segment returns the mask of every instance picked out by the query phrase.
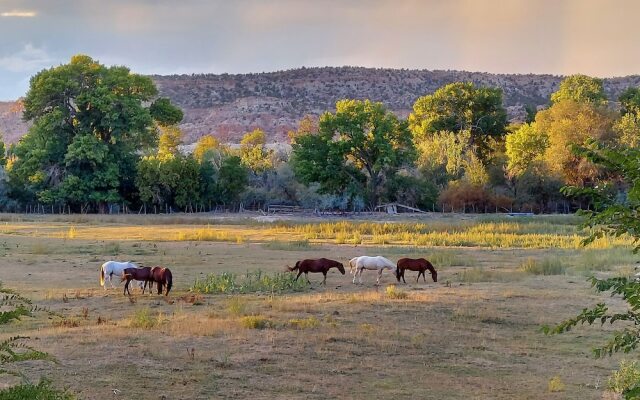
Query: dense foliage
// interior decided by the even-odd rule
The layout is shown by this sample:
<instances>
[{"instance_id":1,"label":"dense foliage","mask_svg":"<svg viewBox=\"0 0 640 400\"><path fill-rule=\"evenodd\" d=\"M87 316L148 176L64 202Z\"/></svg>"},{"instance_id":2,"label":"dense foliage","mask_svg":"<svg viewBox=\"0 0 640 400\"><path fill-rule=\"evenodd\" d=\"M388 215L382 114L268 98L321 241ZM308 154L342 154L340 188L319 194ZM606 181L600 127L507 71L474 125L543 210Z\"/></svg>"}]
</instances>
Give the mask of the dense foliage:
<instances>
[{"instance_id":1,"label":"dense foliage","mask_svg":"<svg viewBox=\"0 0 640 400\"><path fill-rule=\"evenodd\" d=\"M33 77L26 97L24 118L33 124L21 141L9 148L0 163L5 166L0 177L0 208L10 210L38 210L88 212L112 212L128 208L140 212L199 211L216 209L264 208L270 204L286 204L319 209L371 209L391 201L423 209L473 212L508 211L564 212L594 206L589 196L569 197L559 192L560 186L592 187L596 181L616 185L618 177L595 163L572 153L570 147L594 141L618 149L635 149L640 143L640 88L629 88L620 95L618 111L608 102L601 80L581 75L570 76L561 82L559 90L551 95L548 109L527 108L523 123L508 124L501 90L465 82L454 82L416 100L411 114L404 121L380 103L363 100L346 99L338 101L334 111L324 113L320 118L304 117L296 132L290 132L291 147L268 143L266 133L259 128L245 134L238 146L222 144L214 135L204 135L190 152L185 150L178 124L183 115L168 99L159 98L151 79L134 74L125 67L106 67L86 56L73 56L70 63L42 71Z\"/></svg>"}]
</instances>

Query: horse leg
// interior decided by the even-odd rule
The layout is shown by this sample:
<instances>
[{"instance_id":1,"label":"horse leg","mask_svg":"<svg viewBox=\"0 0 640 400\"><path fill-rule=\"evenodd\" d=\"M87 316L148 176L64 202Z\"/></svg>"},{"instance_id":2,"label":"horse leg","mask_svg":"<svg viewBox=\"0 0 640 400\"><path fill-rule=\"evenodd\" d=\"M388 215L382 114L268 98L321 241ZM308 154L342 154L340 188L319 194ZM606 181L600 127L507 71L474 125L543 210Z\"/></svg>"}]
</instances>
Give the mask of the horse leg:
<instances>
[{"instance_id":1,"label":"horse leg","mask_svg":"<svg viewBox=\"0 0 640 400\"><path fill-rule=\"evenodd\" d=\"M322 282L322 285L323 283L326 287L326 285L327 271L323 271L324 278Z\"/></svg>"},{"instance_id":2,"label":"horse leg","mask_svg":"<svg viewBox=\"0 0 640 400\"><path fill-rule=\"evenodd\" d=\"M376 281L376 285L379 285L382 274L383 269L378 269L378 276Z\"/></svg>"},{"instance_id":3,"label":"horse leg","mask_svg":"<svg viewBox=\"0 0 640 400\"><path fill-rule=\"evenodd\" d=\"M426 283L426 274L425 276L426 270L423 270L422 273L424 283Z\"/></svg>"},{"instance_id":4,"label":"horse leg","mask_svg":"<svg viewBox=\"0 0 640 400\"><path fill-rule=\"evenodd\" d=\"M297 282L299 277L300 277L303 272L304 271L300 270L299 271L295 279L296 283Z\"/></svg>"},{"instance_id":5,"label":"horse leg","mask_svg":"<svg viewBox=\"0 0 640 400\"><path fill-rule=\"evenodd\" d=\"M124 287L123 291L123 295L126 295L128 291L128 286L130 281L128 278L127 280Z\"/></svg>"},{"instance_id":6,"label":"horse leg","mask_svg":"<svg viewBox=\"0 0 640 400\"><path fill-rule=\"evenodd\" d=\"M308 284L311 285L311 281L310 283L308 276L308 272L309 271L305 272L305 277L306 279Z\"/></svg>"},{"instance_id":7,"label":"horse leg","mask_svg":"<svg viewBox=\"0 0 640 400\"><path fill-rule=\"evenodd\" d=\"M115 287L113 283L113 273L111 273L110 275L109 273L109 278L110 284L112 289L115 288Z\"/></svg>"},{"instance_id":8,"label":"horse leg","mask_svg":"<svg viewBox=\"0 0 640 400\"><path fill-rule=\"evenodd\" d=\"M355 272L353 274L353 279L352 283L355 284L356 284L356 280L358 273L358 269L356 268Z\"/></svg>"},{"instance_id":9,"label":"horse leg","mask_svg":"<svg viewBox=\"0 0 640 400\"><path fill-rule=\"evenodd\" d=\"M405 275L405 271L407 270L402 270L401 275L403 282L404 283L406 284Z\"/></svg>"}]
</instances>

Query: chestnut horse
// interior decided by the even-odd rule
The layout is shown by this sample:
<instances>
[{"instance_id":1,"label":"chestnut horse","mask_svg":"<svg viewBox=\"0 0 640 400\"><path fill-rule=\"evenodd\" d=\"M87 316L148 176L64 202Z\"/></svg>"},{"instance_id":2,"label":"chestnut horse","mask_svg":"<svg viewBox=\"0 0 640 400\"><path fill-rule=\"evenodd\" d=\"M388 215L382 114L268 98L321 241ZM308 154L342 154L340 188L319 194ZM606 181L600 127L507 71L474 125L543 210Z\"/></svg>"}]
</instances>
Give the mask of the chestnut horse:
<instances>
[{"instance_id":1,"label":"chestnut horse","mask_svg":"<svg viewBox=\"0 0 640 400\"><path fill-rule=\"evenodd\" d=\"M166 285L166 291L165 296L169 296L168 295L172 287L172 275L171 271L167 268L157 266L151 268L150 281L157 283L157 294L163 294L163 289Z\"/></svg>"},{"instance_id":2,"label":"chestnut horse","mask_svg":"<svg viewBox=\"0 0 640 400\"><path fill-rule=\"evenodd\" d=\"M433 281L437 283L437 272L431 263L427 260L423 258L416 259L406 258L400 258L397 263L396 277L399 283L401 277L405 284L406 282L404 276L405 270L418 271L418 275L416 281L417 283L421 274L422 275L425 283L426 282L425 271L428 270L430 271Z\"/></svg>"},{"instance_id":3,"label":"chestnut horse","mask_svg":"<svg viewBox=\"0 0 640 400\"><path fill-rule=\"evenodd\" d=\"M307 259L296 262L295 266L293 268L287 267L289 271L298 270L298 274L295 279L296 282L302 273L304 273L308 283L310 284L308 277L308 272L315 273L323 273L324 277L322 284L326 284L327 273L329 269L333 268L337 268L344 276L345 272L345 269L342 263L332 260L324 258L318 259Z\"/></svg>"},{"instance_id":4,"label":"chestnut horse","mask_svg":"<svg viewBox=\"0 0 640 400\"><path fill-rule=\"evenodd\" d=\"M142 267L140 268L127 268L123 270L121 277L121 281L126 281L123 294L126 295L128 292L130 296L129 285L132 279L134 280L143 282L142 291L143 295L147 284L149 284L149 290L151 290L151 282L152 278L151 273L152 267Z\"/></svg>"}]
</instances>

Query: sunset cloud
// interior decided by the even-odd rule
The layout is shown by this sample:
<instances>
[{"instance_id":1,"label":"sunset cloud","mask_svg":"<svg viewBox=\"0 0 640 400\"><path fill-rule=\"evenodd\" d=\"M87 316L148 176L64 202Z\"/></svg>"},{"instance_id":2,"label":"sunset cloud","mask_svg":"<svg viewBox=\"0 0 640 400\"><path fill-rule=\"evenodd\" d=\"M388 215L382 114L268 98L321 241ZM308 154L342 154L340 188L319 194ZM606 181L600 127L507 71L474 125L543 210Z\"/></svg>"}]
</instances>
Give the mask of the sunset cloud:
<instances>
[{"instance_id":1,"label":"sunset cloud","mask_svg":"<svg viewBox=\"0 0 640 400\"><path fill-rule=\"evenodd\" d=\"M184 0L180 2L169 0L0 0L0 101L24 95L29 77L36 69L67 62L73 54L87 54L104 63L127 65L137 73L248 73L317 66L356 66L425 69L451 69L500 73L548 73L562 75L581 73L602 77L640 74L640 44L635 31L640 1L634 0L408 0Z\"/></svg>"},{"instance_id":2,"label":"sunset cloud","mask_svg":"<svg viewBox=\"0 0 640 400\"><path fill-rule=\"evenodd\" d=\"M0 17L7 17L26 18L34 17L38 14L34 11L14 10L10 11L0 13Z\"/></svg>"}]
</instances>

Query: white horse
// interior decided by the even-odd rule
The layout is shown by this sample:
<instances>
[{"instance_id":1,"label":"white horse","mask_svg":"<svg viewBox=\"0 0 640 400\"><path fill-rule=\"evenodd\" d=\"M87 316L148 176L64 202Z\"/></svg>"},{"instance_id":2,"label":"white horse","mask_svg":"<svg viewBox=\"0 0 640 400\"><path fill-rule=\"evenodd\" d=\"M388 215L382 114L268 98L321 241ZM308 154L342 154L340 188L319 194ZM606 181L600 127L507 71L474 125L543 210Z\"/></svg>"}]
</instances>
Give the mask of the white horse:
<instances>
[{"instance_id":1,"label":"white horse","mask_svg":"<svg viewBox=\"0 0 640 400\"><path fill-rule=\"evenodd\" d=\"M124 270L128 268L138 268L138 265L132 262L126 262L108 261L101 265L100 272L100 285L104 287L105 291L107 289L106 280L109 280L112 288L114 288L113 279L114 275L119 278L123 275ZM144 287L143 286L144 282L139 283L140 288Z\"/></svg>"},{"instance_id":2,"label":"white horse","mask_svg":"<svg viewBox=\"0 0 640 400\"><path fill-rule=\"evenodd\" d=\"M363 270L378 270L378 275L376 285L379 284L382 273L386 268L394 272L397 268L397 266L385 257L379 256L374 257L366 256L354 257L349 261L350 269L350 273L354 275L353 279L353 283L356 284L356 277L360 278L358 283L362 284L362 274Z\"/></svg>"}]
</instances>

